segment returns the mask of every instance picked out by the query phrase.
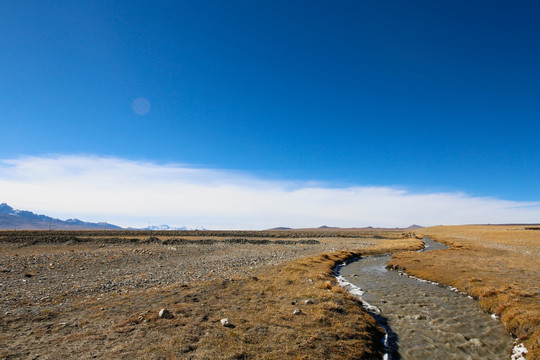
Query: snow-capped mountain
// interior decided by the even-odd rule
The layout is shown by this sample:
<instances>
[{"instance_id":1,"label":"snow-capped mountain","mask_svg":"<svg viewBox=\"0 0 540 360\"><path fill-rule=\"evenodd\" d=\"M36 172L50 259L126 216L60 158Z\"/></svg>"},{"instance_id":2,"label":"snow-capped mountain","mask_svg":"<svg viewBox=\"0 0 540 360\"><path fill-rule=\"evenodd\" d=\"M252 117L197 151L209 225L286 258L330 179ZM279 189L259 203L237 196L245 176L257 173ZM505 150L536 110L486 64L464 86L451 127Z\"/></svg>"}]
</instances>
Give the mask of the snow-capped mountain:
<instances>
[{"instance_id":1,"label":"snow-capped mountain","mask_svg":"<svg viewBox=\"0 0 540 360\"><path fill-rule=\"evenodd\" d=\"M103 222L94 223L90 222L86 222L78 219L72 219L62 220L44 215L34 213L30 211L15 209L3 202L0 206L0 229L19 230L41 230L45 229L58 230L89 230L112 229L122 229L121 227Z\"/></svg>"},{"instance_id":2,"label":"snow-capped mountain","mask_svg":"<svg viewBox=\"0 0 540 360\"><path fill-rule=\"evenodd\" d=\"M207 230L204 228L198 228L194 229L186 227L187 226L177 227L172 227L166 224L161 224L163 225L154 225L144 228L144 230L162 231L173 230Z\"/></svg>"}]
</instances>

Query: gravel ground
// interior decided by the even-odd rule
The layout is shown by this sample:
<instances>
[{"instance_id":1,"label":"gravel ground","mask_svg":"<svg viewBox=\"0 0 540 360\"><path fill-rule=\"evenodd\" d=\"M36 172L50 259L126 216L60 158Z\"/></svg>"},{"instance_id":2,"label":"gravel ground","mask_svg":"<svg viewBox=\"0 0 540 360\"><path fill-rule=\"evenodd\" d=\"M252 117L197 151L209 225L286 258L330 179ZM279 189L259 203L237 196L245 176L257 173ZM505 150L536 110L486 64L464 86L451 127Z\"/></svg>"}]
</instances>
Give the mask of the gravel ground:
<instances>
[{"instance_id":1,"label":"gravel ground","mask_svg":"<svg viewBox=\"0 0 540 360\"><path fill-rule=\"evenodd\" d=\"M98 242L71 245L61 244L35 245L28 246L11 243L0 243L0 315L18 315L30 312L38 312L44 308L65 308L74 302L86 299L97 299L107 293L120 293L175 284L184 284L220 278L228 278L252 274L268 266L274 265L297 258L340 249L360 248L368 245L369 241L358 239L326 239L313 244L298 243L276 244L272 243L256 244L229 243L217 242L203 245L193 244L166 245L158 244L106 244Z\"/></svg>"}]
</instances>

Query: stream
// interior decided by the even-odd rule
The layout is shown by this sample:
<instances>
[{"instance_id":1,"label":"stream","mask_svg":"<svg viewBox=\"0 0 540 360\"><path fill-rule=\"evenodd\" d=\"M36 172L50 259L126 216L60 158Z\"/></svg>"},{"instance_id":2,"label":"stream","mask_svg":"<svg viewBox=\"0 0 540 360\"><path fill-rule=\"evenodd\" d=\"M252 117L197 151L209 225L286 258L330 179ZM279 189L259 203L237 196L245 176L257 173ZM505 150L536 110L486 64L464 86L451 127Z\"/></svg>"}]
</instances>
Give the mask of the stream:
<instances>
[{"instance_id":1,"label":"stream","mask_svg":"<svg viewBox=\"0 0 540 360\"><path fill-rule=\"evenodd\" d=\"M385 345L387 353L385 359L509 359L512 352L513 340L499 321L481 310L476 301L465 295L445 286L408 276L395 270L386 269L386 263L391 259L391 254L366 257L337 268L338 281L352 293L363 300L364 306L386 331ZM443 249L447 247L426 237L424 251Z\"/></svg>"}]
</instances>

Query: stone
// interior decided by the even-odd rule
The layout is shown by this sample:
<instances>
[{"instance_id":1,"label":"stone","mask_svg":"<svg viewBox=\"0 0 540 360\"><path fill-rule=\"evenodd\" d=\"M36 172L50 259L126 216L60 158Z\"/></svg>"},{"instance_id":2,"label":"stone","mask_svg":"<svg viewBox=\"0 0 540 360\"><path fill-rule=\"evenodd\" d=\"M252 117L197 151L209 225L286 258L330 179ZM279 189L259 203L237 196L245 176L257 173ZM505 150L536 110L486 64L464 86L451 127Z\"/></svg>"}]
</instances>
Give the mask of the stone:
<instances>
[{"instance_id":1,"label":"stone","mask_svg":"<svg viewBox=\"0 0 540 360\"><path fill-rule=\"evenodd\" d=\"M222 326L226 327L230 327L232 326L228 318L224 318L220 320L220 321L222 325Z\"/></svg>"},{"instance_id":2,"label":"stone","mask_svg":"<svg viewBox=\"0 0 540 360\"><path fill-rule=\"evenodd\" d=\"M172 313L167 309L161 309L159 312L159 318L161 318L170 319L174 317Z\"/></svg>"},{"instance_id":3,"label":"stone","mask_svg":"<svg viewBox=\"0 0 540 360\"><path fill-rule=\"evenodd\" d=\"M485 346L483 342L480 340L476 338L473 338L469 340L469 343L474 346L477 347L481 347Z\"/></svg>"},{"instance_id":4,"label":"stone","mask_svg":"<svg viewBox=\"0 0 540 360\"><path fill-rule=\"evenodd\" d=\"M293 313L293 315L301 315L302 313L303 312L299 309L295 309Z\"/></svg>"},{"instance_id":5,"label":"stone","mask_svg":"<svg viewBox=\"0 0 540 360\"><path fill-rule=\"evenodd\" d=\"M303 302L306 304L314 304L314 301L311 299L307 299Z\"/></svg>"}]
</instances>

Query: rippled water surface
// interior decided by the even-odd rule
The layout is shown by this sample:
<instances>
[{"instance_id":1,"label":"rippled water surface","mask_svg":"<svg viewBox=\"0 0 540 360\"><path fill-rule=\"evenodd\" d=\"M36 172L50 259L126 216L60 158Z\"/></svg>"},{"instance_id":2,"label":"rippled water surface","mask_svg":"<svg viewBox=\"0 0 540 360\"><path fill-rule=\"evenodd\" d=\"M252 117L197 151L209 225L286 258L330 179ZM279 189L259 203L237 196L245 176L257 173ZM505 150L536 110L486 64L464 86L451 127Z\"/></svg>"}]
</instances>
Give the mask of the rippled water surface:
<instances>
[{"instance_id":1,"label":"rippled water surface","mask_svg":"<svg viewBox=\"0 0 540 360\"><path fill-rule=\"evenodd\" d=\"M475 300L441 286L400 275L398 271L385 269L391 255L383 256L363 258L341 268L340 273L346 280L363 290L362 299L380 310L380 314L372 313L386 328L390 336L389 353L391 359L510 359L513 340L506 332L501 323L482 311ZM444 248L444 246L426 238L426 250Z\"/></svg>"}]
</instances>

